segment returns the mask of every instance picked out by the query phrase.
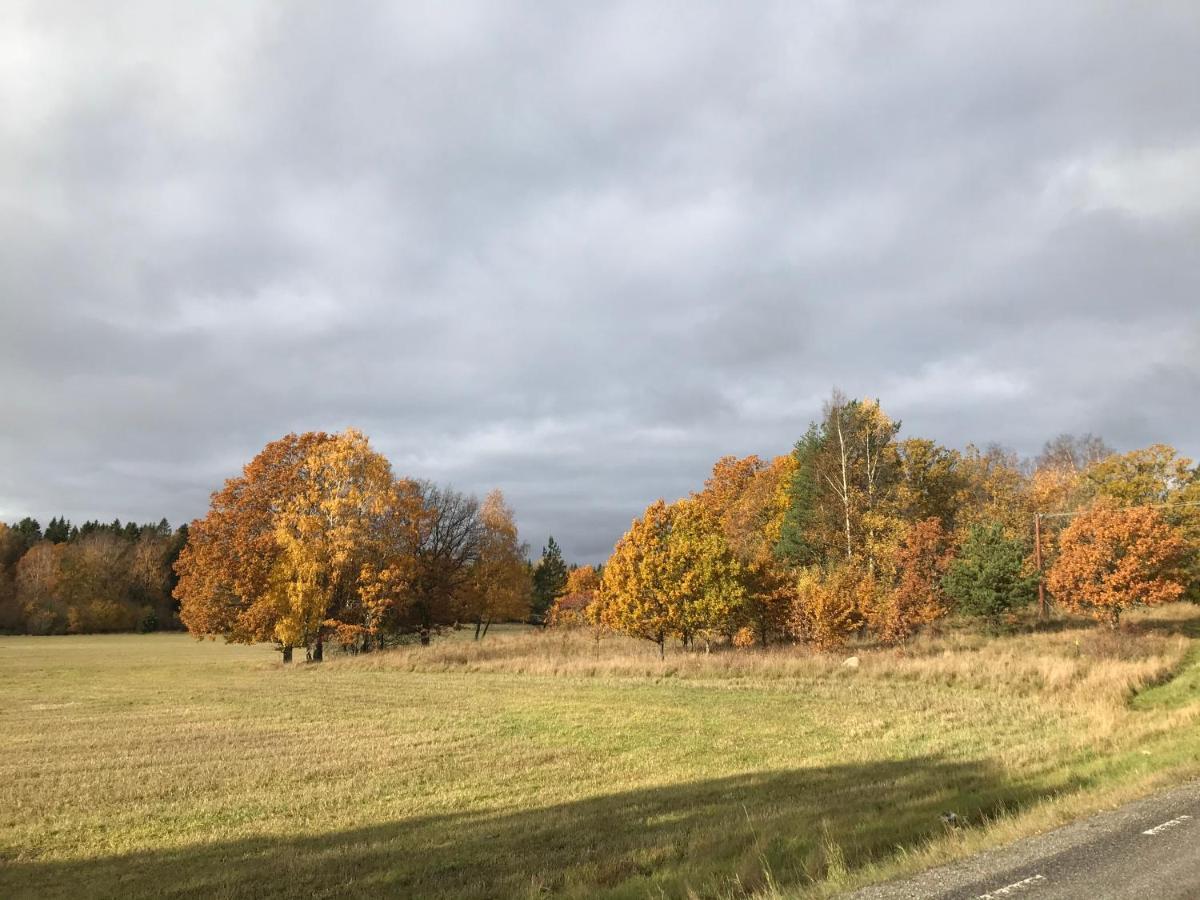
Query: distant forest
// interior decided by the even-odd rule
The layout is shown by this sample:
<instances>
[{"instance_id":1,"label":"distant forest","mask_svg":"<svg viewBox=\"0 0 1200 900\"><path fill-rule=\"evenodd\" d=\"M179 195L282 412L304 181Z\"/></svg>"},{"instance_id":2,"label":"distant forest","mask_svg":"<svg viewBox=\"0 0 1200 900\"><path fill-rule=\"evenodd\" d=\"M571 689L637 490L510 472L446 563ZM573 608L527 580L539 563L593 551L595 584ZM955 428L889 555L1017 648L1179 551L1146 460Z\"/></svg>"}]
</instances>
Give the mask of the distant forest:
<instances>
[{"instance_id":1,"label":"distant forest","mask_svg":"<svg viewBox=\"0 0 1200 900\"><path fill-rule=\"evenodd\" d=\"M187 524L173 531L165 518L156 524L87 521L78 526L61 517L55 517L44 528L34 518L25 518L11 526L0 522L0 633L58 634L179 629L178 604L171 596L177 580L172 568L187 539Z\"/></svg>"}]
</instances>

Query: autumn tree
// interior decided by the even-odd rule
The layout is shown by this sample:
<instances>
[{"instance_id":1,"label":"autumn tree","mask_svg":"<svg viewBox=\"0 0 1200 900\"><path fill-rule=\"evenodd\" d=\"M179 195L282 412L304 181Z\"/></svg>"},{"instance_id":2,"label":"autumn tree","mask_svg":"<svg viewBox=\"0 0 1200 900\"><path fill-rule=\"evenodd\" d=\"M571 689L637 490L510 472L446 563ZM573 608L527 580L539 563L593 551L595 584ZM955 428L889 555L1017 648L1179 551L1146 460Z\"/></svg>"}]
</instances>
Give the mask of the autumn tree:
<instances>
[{"instance_id":1,"label":"autumn tree","mask_svg":"<svg viewBox=\"0 0 1200 900\"><path fill-rule=\"evenodd\" d=\"M566 585L562 596L573 594L594 595L600 586L601 570L591 565L573 566L569 571Z\"/></svg>"},{"instance_id":2,"label":"autumn tree","mask_svg":"<svg viewBox=\"0 0 1200 900\"><path fill-rule=\"evenodd\" d=\"M389 462L370 447L365 435L350 429L332 440L316 443L304 457L291 491L280 502L274 516L275 539L279 552L272 570L268 596L274 608L276 640L285 645L312 647L312 658L321 660L325 635L335 630L345 641L346 635L357 635L369 642L374 632L366 619L359 582L365 564L373 559L372 545L377 535L377 523L383 514L393 479Z\"/></svg>"},{"instance_id":3,"label":"autumn tree","mask_svg":"<svg viewBox=\"0 0 1200 900\"><path fill-rule=\"evenodd\" d=\"M669 505L660 500L652 504L619 541L605 568L593 621L621 632L653 641L663 656L667 638L677 637L686 645L699 638L707 645L719 632L733 633L744 593L739 564L718 531L714 530L696 501L688 499Z\"/></svg>"},{"instance_id":4,"label":"autumn tree","mask_svg":"<svg viewBox=\"0 0 1200 900\"><path fill-rule=\"evenodd\" d=\"M894 502L897 515L905 522L915 523L937 518L944 532L953 532L963 492L966 487L966 478L960 469L961 455L958 451L941 446L930 440L921 438L908 438L897 445L900 472Z\"/></svg>"},{"instance_id":5,"label":"autumn tree","mask_svg":"<svg viewBox=\"0 0 1200 900\"><path fill-rule=\"evenodd\" d=\"M1085 495L1090 499L1108 498L1121 507L1145 505L1160 507L1164 521L1176 528L1188 546L1185 556L1187 599L1200 603L1200 469L1189 458L1179 455L1173 447L1165 444L1154 445L1122 454L1110 454L1087 468L1082 475Z\"/></svg>"},{"instance_id":6,"label":"autumn tree","mask_svg":"<svg viewBox=\"0 0 1200 900\"><path fill-rule=\"evenodd\" d=\"M682 616L676 602L677 596L672 589L674 574L670 565L668 541L674 518L672 509L661 499L651 504L618 541L605 567L595 613L595 622L617 631L654 642L659 648L660 657L665 656L665 640L681 630Z\"/></svg>"},{"instance_id":7,"label":"autumn tree","mask_svg":"<svg viewBox=\"0 0 1200 900\"><path fill-rule=\"evenodd\" d=\"M1098 502L1076 517L1062 533L1058 555L1047 577L1047 585L1059 603L1075 611L1087 611L1116 629L1123 611L1137 605L1153 606L1181 599L1185 590L1184 566L1189 546L1178 529L1168 524L1160 510L1148 507L1119 508L1111 499Z\"/></svg>"},{"instance_id":8,"label":"autumn tree","mask_svg":"<svg viewBox=\"0 0 1200 900\"><path fill-rule=\"evenodd\" d=\"M1014 452L997 444L991 444L982 449L969 443L961 456L959 469L965 481L956 518L956 530L959 541L963 541L975 527L1000 524L1008 538L1023 541L1030 532L1033 512L1028 493L1026 477L1020 460Z\"/></svg>"},{"instance_id":9,"label":"autumn tree","mask_svg":"<svg viewBox=\"0 0 1200 900\"><path fill-rule=\"evenodd\" d=\"M592 606L601 584L601 576L599 571L591 565L575 566L569 570L566 585L563 592L555 601L548 614L548 624L558 627L579 627L591 621Z\"/></svg>"},{"instance_id":10,"label":"autumn tree","mask_svg":"<svg viewBox=\"0 0 1200 900\"><path fill-rule=\"evenodd\" d=\"M812 644L822 650L832 650L842 646L865 623L864 607L873 604L876 586L873 576L860 565L836 559L825 566L812 566L801 569L798 575L795 594L791 607L789 621L790 631L796 639Z\"/></svg>"},{"instance_id":11,"label":"autumn tree","mask_svg":"<svg viewBox=\"0 0 1200 900\"><path fill-rule=\"evenodd\" d=\"M501 491L493 490L485 499L480 510L480 543L478 559L472 572L469 603L470 617L475 625L475 639L484 637L494 621L527 620L530 614L531 580L526 564L528 547L520 541L513 511L506 503Z\"/></svg>"},{"instance_id":12,"label":"autumn tree","mask_svg":"<svg viewBox=\"0 0 1200 900\"><path fill-rule=\"evenodd\" d=\"M1163 505L1180 502L1200 496L1196 470L1191 460L1178 454L1174 448L1165 444L1155 444L1123 454L1112 454L1090 466L1084 471L1084 478L1091 490L1092 496L1109 498L1118 506Z\"/></svg>"},{"instance_id":13,"label":"autumn tree","mask_svg":"<svg viewBox=\"0 0 1200 900\"><path fill-rule=\"evenodd\" d=\"M671 507L671 525L667 538L664 584L679 615L679 635L686 647L698 638L708 647L714 637L725 634L731 637L742 614L746 591L742 568L721 531L712 527L711 520L696 499L680 500Z\"/></svg>"},{"instance_id":14,"label":"autumn tree","mask_svg":"<svg viewBox=\"0 0 1200 900\"><path fill-rule=\"evenodd\" d=\"M939 518L935 516L909 525L899 544L893 562L896 573L895 586L879 592L876 603L867 612L871 628L885 643L897 643L907 638L920 627L934 622L948 613L948 605L942 582L953 556L946 533Z\"/></svg>"},{"instance_id":15,"label":"autumn tree","mask_svg":"<svg viewBox=\"0 0 1200 900\"><path fill-rule=\"evenodd\" d=\"M794 456L778 456L768 464L753 455L742 460L729 456L717 462L703 489L693 496L712 528L718 529L738 563L742 584L741 619L733 624L748 629L756 643L765 646L786 630L789 607L794 593L794 575L776 552L789 506L789 492L795 471Z\"/></svg>"},{"instance_id":16,"label":"autumn tree","mask_svg":"<svg viewBox=\"0 0 1200 900\"><path fill-rule=\"evenodd\" d=\"M40 541L29 548L20 559L16 568L16 598L21 610L27 631L32 634L65 633L68 623L68 607L61 597L60 590L63 578L62 563L62 546L50 542Z\"/></svg>"},{"instance_id":17,"label":"autumn tree","mask_svg":"<svg viewBox=\"0 0 1200 900\"><path fill-rule=\"evenodd\" d=\"M1039 467L1032 472L1027 483L1029 506L1033 511L1042 515L1067 513L1072 511L1081 503L1081 477L1074 469L1051 467Z\"/></svg>"},{"instance_id":18,"label":"autumn tree","mask_svg":"<svg viewBox=\"0 0 1200 900\"><path fill-rule=\"evenodd\" d=\"M407 634L418 634L423 644L441 628L467 620L479 595L476 577L486 530L475 498L430 483L394 478L386 458L371 449L364 435L352 430L336 435L316 433L289 436L270 444L214 497L207 517L194 523L176 565L181 619L196 636L220 634L235 642L275 641L289 660L293 647L304 646L314 658L320 658L326 638L333 637L346 648L360 653Z\"/></svg>"},{"instance_id":19,"label":"autumn tree","mask_svg":"<svg viewBox=\"0 0 1200 900\"><path fill-rule=\"evenodd\" d=\"M372 539L359 574L360 624L335 631L335 636L342 648L355 652L367 651L425 627L433 629L434 614L424 615L424 610L414 610L420 575L427 586L436 582L429 571L433 564L427 559L419 565L418 555L423 545L428 546L436 529L432 526L434 516L429 504L433 495L432 486L401 477L391 484L386 500L374 524Z\"/></svg>"},{"instance_id":20,"label":"autumn tree","mask_svg":"<svg viewBox=\"0 0 1200 900\"><path fill-rule=\"evenodd\" d=\"M1036 589L1036 576L1027 569L1025 543L1007 536L1003 523L973 526L956 557L949 565L942 583L946 594L962 612L983 618L996 626L1005 614L1031 602Z\"/></svg>"},{"instance_id":21,"label":"autumn tree","mask_svg":"<svg viewBox=\"0 0 1200 900\"><path fill-rule=\"evenodd\" d=\"M286 591L287 567L281 560L283 550L278 541L276 514L301 490L307 456L314 449L337 438L321 431L301 435L291 434L268 444L246 465L241 475L228 480L223 489L213 494L208 514L190 526L188 540L174 567L179 579L174 593L180 604L180 620L196 636L221 636L236 643L277 642L286 660L290 660L294 643L281 640L277 632Z\"/></svg>"}]
</instances>

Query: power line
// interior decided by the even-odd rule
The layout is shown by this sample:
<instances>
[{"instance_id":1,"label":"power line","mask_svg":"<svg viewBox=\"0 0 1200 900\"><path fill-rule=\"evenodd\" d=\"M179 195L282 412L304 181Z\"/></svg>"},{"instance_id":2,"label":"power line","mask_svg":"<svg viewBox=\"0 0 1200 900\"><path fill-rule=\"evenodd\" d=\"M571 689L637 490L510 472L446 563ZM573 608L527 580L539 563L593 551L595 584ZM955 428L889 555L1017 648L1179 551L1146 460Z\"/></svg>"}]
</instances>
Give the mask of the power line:
<instances>
[{"instance_id":1,"label":"power line","mask_svg":"<svg viewBox=\"0 0 1200 900\"><path fill-rule=\"evenodd\" d=\"M1200 506L1200 501L1183 501L1175 503L1145 504L1117 508L1118 511L1140 509L1177 509L1183 507L1195 507ZM1085 509L1062 513L1047 513L1035 512L1035 518L1041 519L1054 518L1068 518L1076 516L1089 511Z\"/></svg>"}]
</instances>

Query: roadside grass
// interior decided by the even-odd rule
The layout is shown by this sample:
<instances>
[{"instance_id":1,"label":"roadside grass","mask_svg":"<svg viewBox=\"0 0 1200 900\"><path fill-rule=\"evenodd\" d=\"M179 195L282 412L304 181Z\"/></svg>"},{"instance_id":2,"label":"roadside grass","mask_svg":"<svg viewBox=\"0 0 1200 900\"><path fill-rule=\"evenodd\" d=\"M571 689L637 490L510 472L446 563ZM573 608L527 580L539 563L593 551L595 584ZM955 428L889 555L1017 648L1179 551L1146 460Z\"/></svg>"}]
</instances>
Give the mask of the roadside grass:
<instances>
[{"instance_id":1,"label":"roadside grass","mask_svg":"<svg viewBox=\"0 0 1200 900\"><path fill-rule=\"evenodd\" d=\"M270 648L198 643L181 634L0 639L0 896L536 896L820 896L938 862L1043 828L1200 770L1200 705L1189 702L1200 680L1194 649L1200 610L1181 606L1135 615L1117 635L1070 620L1042 631L991 639L960 628L895 649L856 647L857 670L835 657L796 650L672 654L660 662L652 645L611 637L504 629L477 643L458 636L432 645L284 668Z\"/></svg>"}]
</instances>

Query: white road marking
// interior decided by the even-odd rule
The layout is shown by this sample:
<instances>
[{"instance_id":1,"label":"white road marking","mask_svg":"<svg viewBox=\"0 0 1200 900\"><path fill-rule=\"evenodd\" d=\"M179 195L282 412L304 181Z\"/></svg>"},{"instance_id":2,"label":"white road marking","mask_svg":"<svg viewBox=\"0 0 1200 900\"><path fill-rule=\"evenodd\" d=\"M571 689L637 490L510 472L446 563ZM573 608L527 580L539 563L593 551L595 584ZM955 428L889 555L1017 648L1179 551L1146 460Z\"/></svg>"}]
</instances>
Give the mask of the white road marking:
<instances>
[{"instance_id":1,"label":"white road marking","mask_svg":"<svg viewBox=\"0 0 1200 900\"><path fill-rule=\"evenodd\" d=\"M1162 832L1175 827L1192 818L1190 815L1182 815L1176 818L1146 830L1141 833L1147 835L1154 836Z\"/></svg>"},{"instance_id":2,"label":"white road marking","mask_svg":"<svg viewBox=\"0 0 1200 900\"><path fill-rule=\"evenodd\" d=\"M985 894L979 895L975 900L994 900L1024 891L1027 888L1046 880L1045 876L1038 874L1006 886Z\"/></svg>"}]
</instances>

